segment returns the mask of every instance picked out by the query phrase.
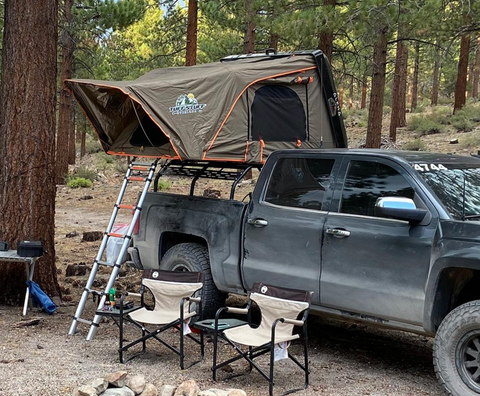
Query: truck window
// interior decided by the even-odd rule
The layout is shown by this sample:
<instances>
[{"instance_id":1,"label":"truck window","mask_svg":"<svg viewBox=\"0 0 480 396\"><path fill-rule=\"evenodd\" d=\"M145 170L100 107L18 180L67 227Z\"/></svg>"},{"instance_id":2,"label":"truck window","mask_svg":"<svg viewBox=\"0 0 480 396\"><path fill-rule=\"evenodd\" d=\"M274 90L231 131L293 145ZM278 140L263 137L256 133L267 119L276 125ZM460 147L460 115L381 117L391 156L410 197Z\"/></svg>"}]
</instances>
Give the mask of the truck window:
<instances>
[{"instance_id":1,"label":"truck window","mask_svg":"<svg viewBox=\"0 0 480 396\"><path fill-rule=\"evenodd\" d=\"M390 166L378 162L362 161L351 161L348 170L343 189L340 212L350 214L370 216L375 216L374 211L375 203L379 197L394 196L410 198L414 199L414 190L403 176Z\"/></svg>"},{"instance_id":2,"label":"truck window","mask_svg":"<svg viewBox=\"0 0 480 396\"><path fill-rule=\"evenodd\" d=\"M329 159L283 158L279 160L276 164L269 182L265 198L265 202L282 206L302 208L307 209L322 210L322 206L326 189L328 188L330 177L335 160Z\"/></svg>"}]
</instances>

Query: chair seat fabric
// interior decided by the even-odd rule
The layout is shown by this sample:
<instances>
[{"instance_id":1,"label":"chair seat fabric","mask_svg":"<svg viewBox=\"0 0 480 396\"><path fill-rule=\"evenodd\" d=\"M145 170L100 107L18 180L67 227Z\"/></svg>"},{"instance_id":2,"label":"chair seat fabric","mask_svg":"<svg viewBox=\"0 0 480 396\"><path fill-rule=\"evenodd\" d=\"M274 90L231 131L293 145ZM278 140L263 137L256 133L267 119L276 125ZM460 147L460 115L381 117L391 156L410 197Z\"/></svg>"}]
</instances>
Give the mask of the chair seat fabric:
<instances>
[{"instance_id":1,"label":"chair seat fabric","mask_svg":"<svg viewBox=\"0 0 480 396\"><path fill-rule=\"evenodd\" d=\"M240 326L230 329L224 331L224 335L233 342L248 346L257 347L269 343L271 340L271 331L266 331L262 328L253 328L246 324L247 325ZM276 334L274 343L276 344L282 342L294 340L299 338L298 334L293 335L283 334Z\"/></svg>"},{"instance_id":2,"label":"chair seat fabric","mask_svg":"<svg viewBox=\"0 0 480 396\"><path fill-rule=\"evenodd\" d=\"M139 309L133 312L128 315L131 319L141 323L157 325L168 324L180 318L179 309L175 307L176 309L168 311L164 310L165 311L148 310L144 308ZM191 312L184 315L184 319L187 319L196 315L196 312Z\"/></svg>"}]
</instances>

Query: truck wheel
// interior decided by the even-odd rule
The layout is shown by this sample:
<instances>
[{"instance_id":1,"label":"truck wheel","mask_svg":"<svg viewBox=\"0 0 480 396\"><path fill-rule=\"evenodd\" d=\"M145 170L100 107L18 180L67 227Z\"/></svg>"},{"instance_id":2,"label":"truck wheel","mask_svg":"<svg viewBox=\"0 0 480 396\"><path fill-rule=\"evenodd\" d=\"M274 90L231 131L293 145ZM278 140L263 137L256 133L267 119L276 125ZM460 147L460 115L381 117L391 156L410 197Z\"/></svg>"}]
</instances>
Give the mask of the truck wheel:
<instances>
[{"instance_id":1,"label":"truck wheel","mask_svg":"<svg viewBox=\"0 0 480 396\"><path fill-rule=\"evenodd\" d=\"M205 274L204 285L202 293L202 304L203 314L201 319L214 318L216 312L220 307L224 306L225 300L225 294L220 292L215 286L211 272L208 250L205 246L195 243L183 243L174 246L168 250L162 259L160 265L161 270L180 271L201 272Z\"/></svg>"},{"instance_id":2,"label":"truck wheel","mask_svg":"<svg viewBox=\"0 0 480 396\"><path fill-rule=\"evenodd\" d=\"M440 383L445 389L449 395L458 396L471 396L480 394L480 300L476 300L462 305L450 312L442 322L435 337L433 356L436 375Z\"/></svg>"}]
</instances>

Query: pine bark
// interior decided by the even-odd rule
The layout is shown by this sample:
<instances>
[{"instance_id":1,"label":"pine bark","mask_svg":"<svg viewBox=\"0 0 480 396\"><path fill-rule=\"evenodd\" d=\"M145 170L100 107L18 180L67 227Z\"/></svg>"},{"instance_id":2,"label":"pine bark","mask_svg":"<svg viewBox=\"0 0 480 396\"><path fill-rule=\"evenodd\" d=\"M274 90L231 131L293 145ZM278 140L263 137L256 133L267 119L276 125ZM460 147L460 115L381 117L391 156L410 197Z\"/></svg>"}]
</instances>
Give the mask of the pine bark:
<instances>
[{"instance_id":1,"label":"pine bark","mask_svg":"<svg viewBox=\"0 0 480 396\"><path fill-rule=\"evenodd\" d=\"M342 85L339 90L339 104L341 110L343 107L344 91L344 89Z\"/></svg>"},{"instance_id":2,"label":"pine bark","mask_svg":"<svg viewBox=\"0 0 480 396\"><path fill-rule=\"evenodd\" d=\"M276 50L278 49L279 35L280 34L275 33L271 33L270 38L269 44L269 48Z\"/></svg>"},{"instance_id":3,"label":"pine bark","mask_svg":"<svg viewBox=\"0 0 480 396\"><path fill-rule=\"evenodd\" d=\"M415 48L415 52L414 67L412 84L411 101L411 109L413 110L417 108L418 102L418 81L419 71L420 49L420 44L416 42Z\"/></svg>"},{"instance_id":4,"label":"pine bark","mask_svg":"<svg viewBox=\"0 0 480 396\"><path fill-rule=\"evenodd\" d=\"M243 46L243 54L255 53L255 33L256 25L254 19L255 12L252 8L252 0L245 0L245 26Z\"/></svg>"},{"instance_id":5,"label":"pine bark","mask_svg":"<svg viewBox=\"0 0 480 396\"><path fill-rule=\"evenodd\" d=\"M319 48L324 54L331 63L332 58L333 48L333 32L331 31L323 31L320 33L319 44ZM323 6L330 6L335 7L336 1L337 0L323 0Z\"/></svg>"},{"instance_id":6,"label":"pine bark","mask_svg":"<svg viewBox=\"0 0 480 396\"><path fill-rule=\"evenodd\" d=\"M353 106L354 87L354 76L352 75L350 80L349 91L349 96L348 109L351 109Z\"/></svg>"},{"instance_id":7,"label":"pine bark","mask_svg":"<svg viewBox=\"0 0 480 396\"><path fill-rule=\"evenodd\" d=\"M2 78L0 88L0 156L2 160L0 168L0 233L2 240L6 240L15 248L18 241L25 240L42 240L47 252L37 264L34 279L49 296L60 296L55 265L54 228L55 198L55 131L57 39L57 1L5 0L5 7L2 70ZM16 303L23 301L25 290L25 264L10 264L0 266L0 303Z\"/></svg>"},{"instance_id":8,"label":"pine bark","mask_svg":"<svg viewBox=\"0 0 480 396\"><path fill-rule=\"evenodd\" d=\"M379 148L381 144L381 136L384 98L385 86L387 47L387 38L388 28L386 27L380 31L379 30L378 38L374 45L372 82L371 89L368 121L366 143L366 147L371 148Z\"/></svg>"},{"instance_id":9,"label":"pine bark","mask_svg":"<svg viewBox=\"0 0 480 396\"><path fill-rule=\"evenodd\" d=\"M70 33L71 29L73 0L64 0L64 10L65 20L61 36L62 56L60 82L61 86L59 97L58 130L57 131L56 157L56 180L57 184L63 184L68 171L68 165L71 161L71 145L75 146L75 141L71 142L72 136L72 130L74 136L74 125L72 125L72 114L74 111L71 95L64 87L64 80L72 78L73 74L73 63L74 43Z\"/></svg>"},{"instance_id":10,"label":"pine bark","mask_svg":"<svg viewBox=\"0 0 480 396\"><path fill-rule=\"evenodd\" d=\"M440 74L440 62L439 58L440 56L440 52L438 47L436 47L435 50L434 56L435 58L433 71L432 82L431 105L434 106L438 105L439 86ZM437 44L438 46L438 41Z\"/></svg>"},{"instance_id":11,"label":"pine bark","mask_svg":"<svg viewBox=\"0 0 480 396\"><path fill-rule=\"evenodd\" d=\"M365 73L363 77L362 84L362 89L361 104L360 108L365 110L366 106L366 102L368 85L367 74Z\"/></svg>"},{"instance_id":12,"label":"pine bark","mask_svg":"<svg viewBox=\"0 0 480 396\"><path fill-rule=\"evenodd\" d=\"M474 69L473 80L472 97L477 98L478 98L478 94L480 79L480 37L477 38L477 43L475 53L475 60Z\"/></svg>"},{"instance_id":13,"label":"pine bark","mask_svg":"<svg viewBox=\"0 0 480 396\"><path fill-rule=\"evenodd\" d=\"M466 34L461 36L460 53L458 66L457 79L455 89L454 113L465 105L466 101L467 78L468 70L468 64L470 41L470 35Z\"/></svg>"},{"instance_id":14,"label":"pine bark","mask_svg":"<svg viewBox=\"0 0 480 396\"><path fill-rule=\"evenodd\" d=\"M186 44L186 66L196 65L197 61L197 40L198 18L198 0L189 0L188 3L187 33Z\"/></svg>"},{"instance_id":15,"label":"pine bark","mask_svg":"<svg viewBox=\"0 0 480 396\"><path fill-rule=\"evenodd\" d=\"M408 66L408 49L402 39L403 37L403 33L401 28L399 28L396 52L395 74L393 82L392 97L391 101L392 107L389 135L391 141L396 142L396 132L398 127L404 127L406 124L406 90Z\"/></svg>"},{"instance_id":16,"label":"pine bark","mask_svg":"<svg viewBox=\"0 0 480 396\"><path fill-rule=\"evenodd\" d=\"M87 120L85 116L82 116L81 119L80 126L81 124L80 131L80 136L81 140L80 145L80 158L84 157L86 153L86 138L87 124Z\"/></svg>"}]
</instances>

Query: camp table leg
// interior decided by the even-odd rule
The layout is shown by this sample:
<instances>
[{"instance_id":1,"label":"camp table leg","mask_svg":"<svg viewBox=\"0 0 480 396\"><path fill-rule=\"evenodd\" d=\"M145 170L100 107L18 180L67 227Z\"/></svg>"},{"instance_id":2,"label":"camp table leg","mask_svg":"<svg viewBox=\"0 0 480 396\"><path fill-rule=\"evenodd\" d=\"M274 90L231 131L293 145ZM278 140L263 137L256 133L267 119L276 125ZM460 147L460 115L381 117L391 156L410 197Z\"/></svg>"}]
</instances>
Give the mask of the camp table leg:
<instances>
[{"instance_id":1,"label":"camp table leg","mask_svg":"<svg viewBox=\"0 0 480 396\"><path fill-rule=\"evenodd\" d=\"M25 262L27 279L31 282L33 280L33 276L35 263L35 259L29 259L31 260ZM26 316L27 312L28 305L30 298L30 287L27 285L26 293L25 298L23 312L23 316ZM30 300L30 305L32 306L31 302Z\"/></svg>"}]
</instances>

